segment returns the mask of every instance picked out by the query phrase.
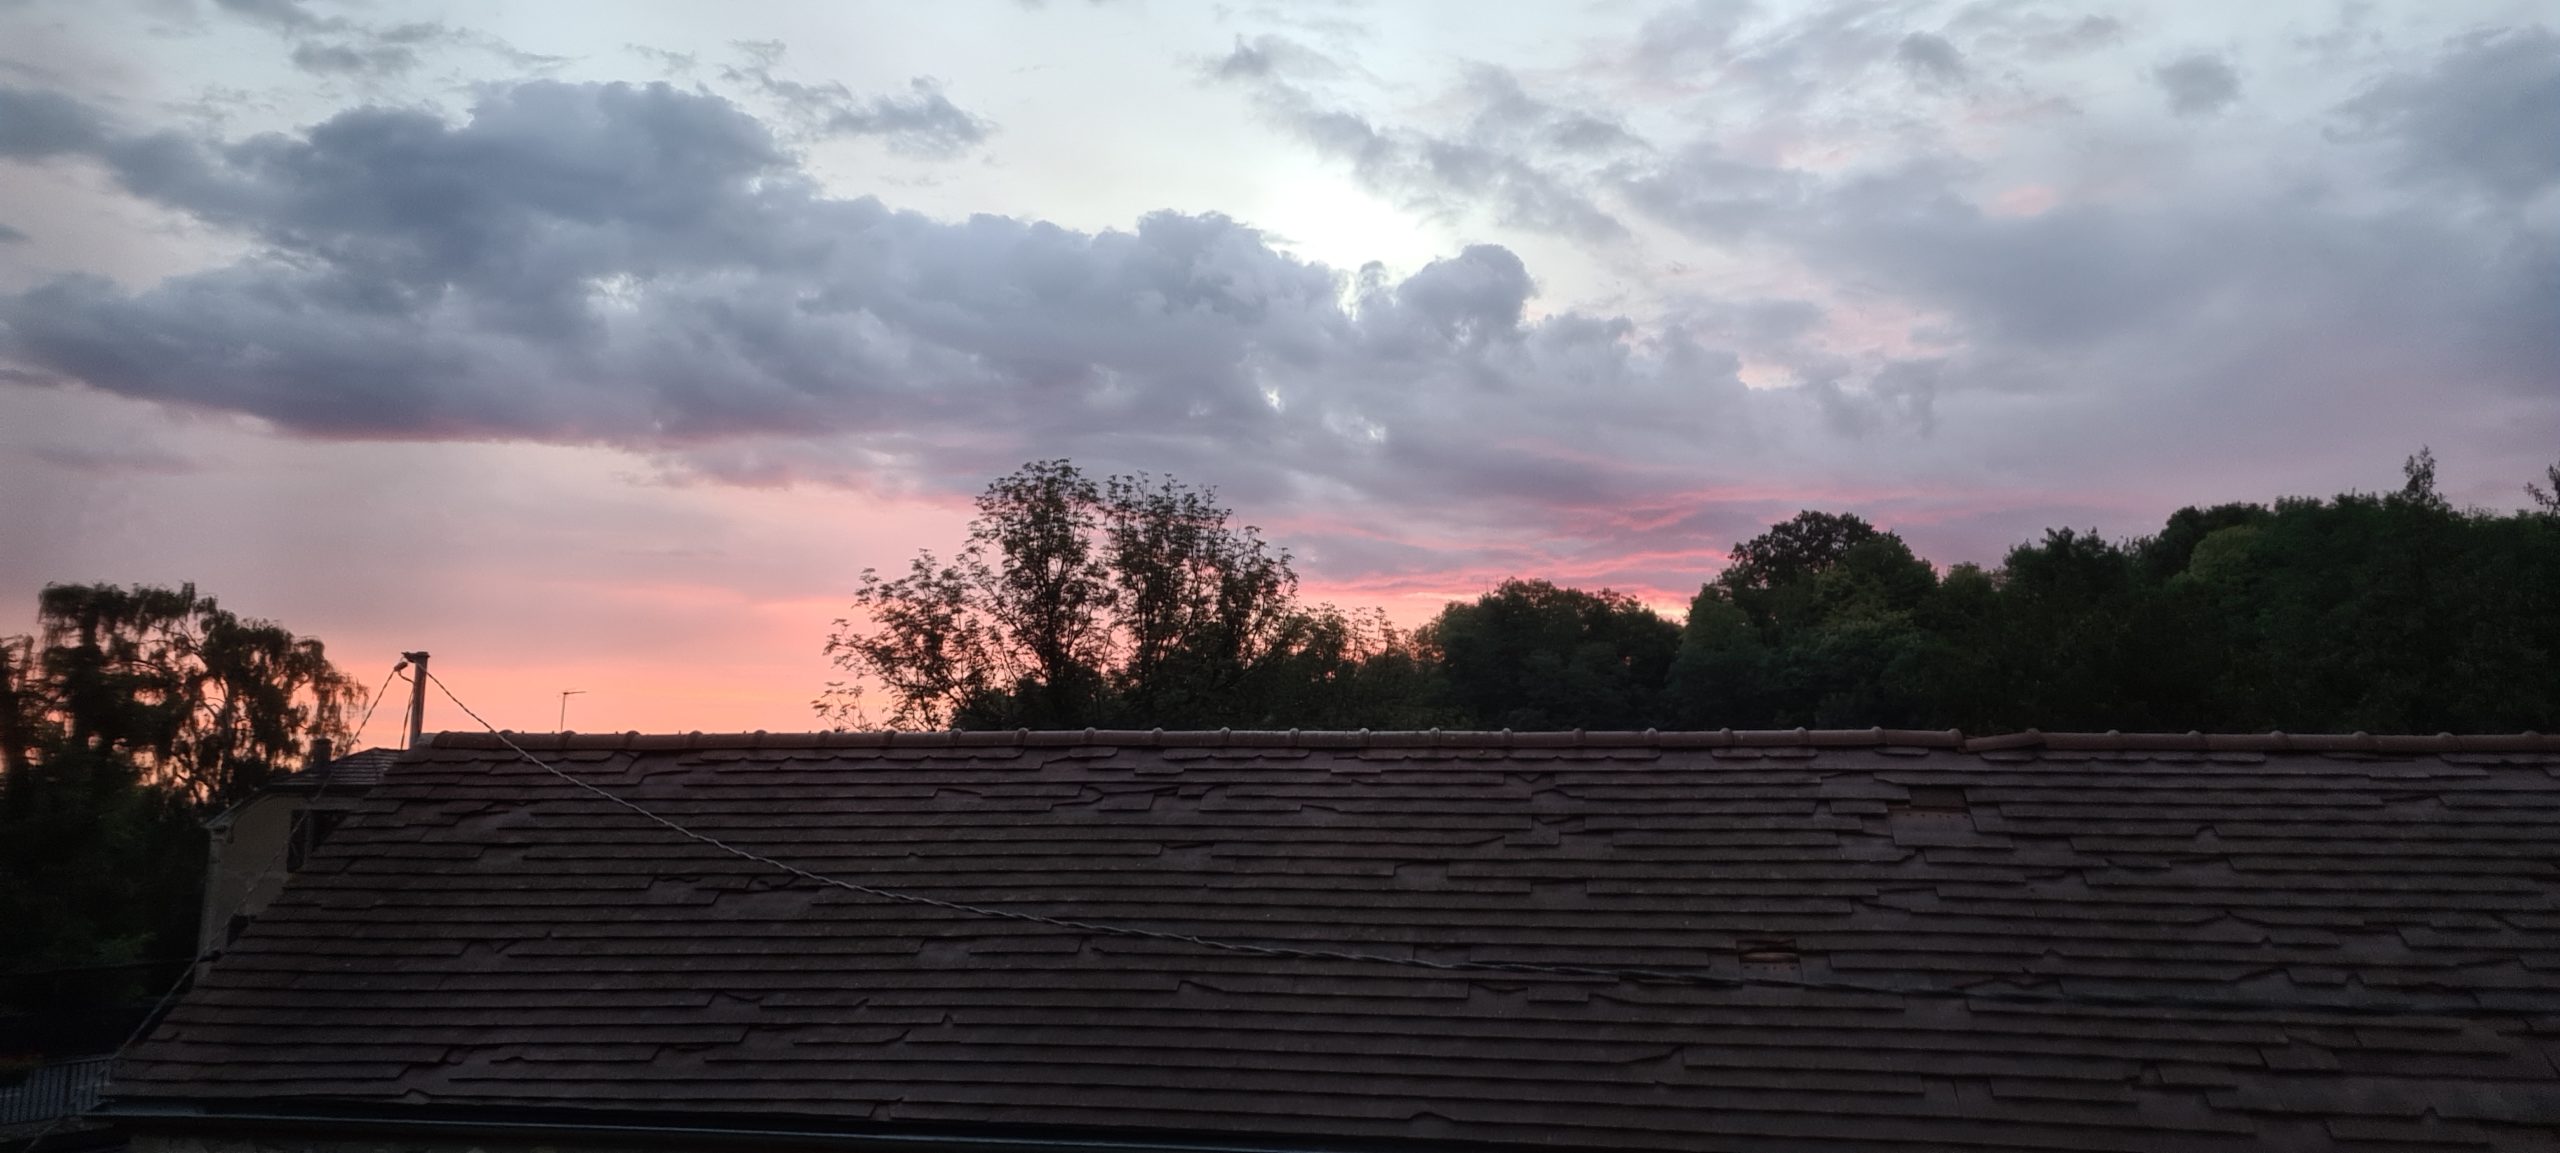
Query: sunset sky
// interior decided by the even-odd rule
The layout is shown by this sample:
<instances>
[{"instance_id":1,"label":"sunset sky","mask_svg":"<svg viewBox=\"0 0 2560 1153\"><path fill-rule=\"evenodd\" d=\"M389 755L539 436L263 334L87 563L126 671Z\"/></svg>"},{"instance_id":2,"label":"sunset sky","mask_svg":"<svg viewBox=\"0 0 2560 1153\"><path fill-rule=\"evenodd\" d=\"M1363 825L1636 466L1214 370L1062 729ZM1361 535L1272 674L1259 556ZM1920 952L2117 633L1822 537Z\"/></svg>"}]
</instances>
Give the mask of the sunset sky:
<instances>
[{"instance_id":1,"label":"sunset sky","mask_svg":"<svg viewBox=\"0 0 2560 1153\"><path fill-rule=\"evenodd\" d=\"M409 647L501 725L548 730L567 688L573 729L803 729L828 669L819 647L863 570L957 544L973 492L1026 460L1068 456L1092 473L1147 470L1206 485L1295 555L1309 595L1415 622L1512 574L1632 591L1675 612L1736 542L1803 507L1862 513L1937 562L1990 561L2049 526L2144 534L2179 505L2396 487L2403 456L2431 445L2455 502L2506 510L2560 453L2560 2L1389 4L342 2L326 0L0 0L0 633L27 629L47 581L194 582L230 607L318 637L368 687Z\"/></svg>"}]
</instances>

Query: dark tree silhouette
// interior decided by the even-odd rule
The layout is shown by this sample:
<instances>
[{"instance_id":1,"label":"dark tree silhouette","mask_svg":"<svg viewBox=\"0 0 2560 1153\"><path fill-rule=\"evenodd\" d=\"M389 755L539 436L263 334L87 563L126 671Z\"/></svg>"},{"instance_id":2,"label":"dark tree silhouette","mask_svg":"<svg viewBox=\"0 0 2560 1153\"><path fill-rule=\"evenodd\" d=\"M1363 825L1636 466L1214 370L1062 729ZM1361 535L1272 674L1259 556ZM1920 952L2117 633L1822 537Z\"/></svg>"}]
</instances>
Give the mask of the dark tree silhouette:
<instances>
[{"instance_id":1,"label":"dark tree silhouette","mask_svg":"<svg viewBox=\"0 0 2560 1153\"><path fill-rule=\"evenodd\" d=\"M1289 558L1215 502L1213 493L1164 478L1117 475L1097 484L1064 460L1032 463L994 482L979 499L966 546L950 564L924 553L896 580L866 570L854 601L858 616L837 620L825 651L848 674L814 702L822 718L842 726L868 723L860 702L866 685L887 691L891 725L916 728L1065 727L1127 723L1146 727L1367 724L1367 718L1425 717L1419 656L1382 618L1299 604Z\"/></svg>"},{"instance_id":2,"label":"dark tree silhouette","mask_svg":"<svg viewBox=\"0 0 2560 1153\"><path fill-rule=\"evenodd\" d=\"M111 966L192 953L204 854L202 818L252 793L275 775L301 767L313 737L345 738L344 709L362 702L362 691L331 666L319 641L231 613L189 587L54 585L42 590L36 635L0 639L0 891L0 971ZM86 995L111 997L115 987L92 983Z\"/></svg>"},{"instance_id":3,"label":"dark tree silhouette","mask_svg":"<svg viewBox=\"0 0 2560 1153\"><path fill-rule=\"evenodd\" d=\"M2552 730L2560 712L2560 466L2526 488L2536 507L2509 516L2454 508L2438 489L2436 458L2421 448L2391 492L2178 509L2154 536L2124 542L2065 528L2011 549L1998 566L1935 568L1896 536L1854 515L1807 510L1734 547L1727 569L1703 585L1678 626L1624 596L1520 579L1445 610L1408 641L1379 620L1298 605L1287 555L1230 522L1208 493L1145 477L1090 483L1063 461L1034 465L991 486L965 552L950 566L926 556L896 582L866 577L867 632L841 623L829 651L892 697L897 724L1202 726L1447 724L1481 728L1907 726L2018 729Z\"/></svg>"},{"instance_id":4,"label":"dark tree silhouette","mask_svg":"<svg viewBox=\"0 0 2560 1153\"><path fill-rule=\"evenodd\" d=\"M1564 728L1642 728L1653 718L1660 686L1680 641L1679 628L1629 597L1605 589L1596 593L1563 588L1542 580L1512 580L1471 603L1453 603L1421 631L1420 640L1438 655L1452 704L1482 727L1530 730Z\"/></svg>"}]
</instances>

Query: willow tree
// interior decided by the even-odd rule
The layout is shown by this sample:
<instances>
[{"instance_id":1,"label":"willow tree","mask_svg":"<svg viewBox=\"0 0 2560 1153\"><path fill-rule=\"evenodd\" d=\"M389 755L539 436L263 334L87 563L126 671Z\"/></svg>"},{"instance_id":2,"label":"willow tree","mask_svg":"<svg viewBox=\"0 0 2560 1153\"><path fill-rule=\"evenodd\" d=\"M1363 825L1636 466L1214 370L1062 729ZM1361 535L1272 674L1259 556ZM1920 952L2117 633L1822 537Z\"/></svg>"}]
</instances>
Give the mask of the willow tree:
<instances>
[{"instance_id":1,"label":"willow tree","mask_svg":"<svg viewBox=\"0 0 2560 1153\"><path fill-rule=\"evenodd\" d=\"M270 622L240 617L190 587L125 587L102 585L51 585L40 594L37 632L0 641L0 889L0 970L111 966L191 954L204 854L201 818L306 762L313 737L344 738L346 709L362 703L362 691L330 663L320 642ZM103 984L69 996L78 1003L121 995Z\"/></svg>"},{"instance_id":2,"label":"willow tree","mask_svg":"<svg viewBox=\"0 0 2560 1153\"><path fill-rule=\"evenodd\" d=\"M131 763L148 783L168 788L196 806L218 808L255 791L275 775L300 766L315 736L344 741L348 709L363 704L363 690L328 660L322 641L294 634L275 622L237 616L188 585L178 586L50 585L40 594L38 634L20 739L61 756L77 752Z\"/></svg>"}]
</instances>

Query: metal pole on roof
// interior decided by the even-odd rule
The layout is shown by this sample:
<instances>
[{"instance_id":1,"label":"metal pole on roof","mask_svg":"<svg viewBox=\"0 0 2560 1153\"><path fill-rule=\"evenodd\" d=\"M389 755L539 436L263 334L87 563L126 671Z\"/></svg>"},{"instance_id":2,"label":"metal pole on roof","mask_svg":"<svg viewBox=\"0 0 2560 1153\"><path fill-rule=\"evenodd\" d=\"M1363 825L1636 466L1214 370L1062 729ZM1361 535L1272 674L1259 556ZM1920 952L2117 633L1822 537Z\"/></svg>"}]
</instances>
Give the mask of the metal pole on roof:
<instances>
[{"instance_id":1,"label":"metal pole on roof","mask_svg":"<svg viewBox=\"0 0 2560 1153\"><path fill-rule=\"evenodd\" d=\"M566 708L569 696L583 694L587 690L561 690L560 695L560 708L558 726L558 731L566 732L565 721Z\"/></svg>"},{"instance_id":2,"label":"metal pole on roof","mask_svg":"<svg viewBox=\"0 0 2560 1153\"><path fill-rule=\"evenodd\" d=\"M414 669L412 677L412 700L409 712L409 727L405 747L415 748L421 736L423 725L423 713L426 701L428 663L430 654L424 651L405 652L401 655Z\"/></svg>"}]
</instances>

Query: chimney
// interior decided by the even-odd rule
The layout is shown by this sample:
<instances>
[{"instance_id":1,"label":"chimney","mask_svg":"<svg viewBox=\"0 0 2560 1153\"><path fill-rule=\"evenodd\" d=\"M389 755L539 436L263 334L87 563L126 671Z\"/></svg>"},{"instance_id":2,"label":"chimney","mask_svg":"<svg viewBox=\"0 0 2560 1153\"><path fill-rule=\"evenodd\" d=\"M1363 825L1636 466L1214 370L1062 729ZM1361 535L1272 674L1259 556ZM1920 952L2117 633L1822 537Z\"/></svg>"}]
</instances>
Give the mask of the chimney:
<instances>
[{"instance_id":1,"label":"chimney","mask_svg":"<svg viewBox=\"0 0 2560 1153\"><path fill-rule=\"evenodd\" d=\"M330 737L315 735L310 744L304 768L306 772L323 766L334 759L334 744Z\"/></svg>"},{"instance_id":2,"label":"chimney","mask_svg":"<svg viewBox=\"0 0 2560 1153\"><path fill-rule=\"evenodd\" d=\"M412 679L412 698L406 747L415 748L420 738L423 726L423 713L427 697L429 652L420 651L402 653L404 660L414 667Z\"/></svg>"}]
</instances>

